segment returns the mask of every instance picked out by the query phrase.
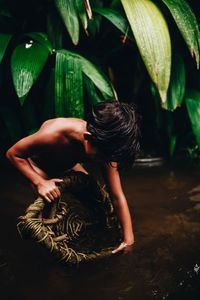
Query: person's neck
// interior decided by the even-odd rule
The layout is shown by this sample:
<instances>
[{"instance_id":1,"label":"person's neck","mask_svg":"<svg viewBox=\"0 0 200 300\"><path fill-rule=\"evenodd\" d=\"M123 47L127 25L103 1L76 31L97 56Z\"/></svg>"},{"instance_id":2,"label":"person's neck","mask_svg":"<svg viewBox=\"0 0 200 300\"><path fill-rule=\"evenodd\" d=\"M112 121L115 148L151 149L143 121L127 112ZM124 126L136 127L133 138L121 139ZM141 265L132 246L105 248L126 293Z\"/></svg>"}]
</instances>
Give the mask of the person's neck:
<instances>
[{"instance_id":1,"label":"person's neck","mask_svg":"<svg viewBox=\"0 0 200 300\"><path fill-rule=\"evenodd\" d=\"M80 148L80 156L82 161L86 161L87 159L87 155L85 145L86 141L84 135L87 130L87 122L83 120L80 119L77 127L73 134L74 141L75 141L79 144Z\"/></svg>"}]
</instances>

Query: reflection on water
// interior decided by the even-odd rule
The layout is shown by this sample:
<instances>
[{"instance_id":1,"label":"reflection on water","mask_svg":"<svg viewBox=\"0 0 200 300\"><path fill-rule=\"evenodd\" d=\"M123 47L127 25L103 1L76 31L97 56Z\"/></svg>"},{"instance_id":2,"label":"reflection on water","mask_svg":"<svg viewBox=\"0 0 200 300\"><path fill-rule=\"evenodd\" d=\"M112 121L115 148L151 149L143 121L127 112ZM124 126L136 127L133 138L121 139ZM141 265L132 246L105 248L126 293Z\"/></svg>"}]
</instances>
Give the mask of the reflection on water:
<instances>
[{"instance_id":1,"label":"reflection on water","mask_svg":"<svg viewBox=\"0 0 200 300\"><path fill-rule=\"evenodd\" d=\"M32 191L26 181L17 173L7 167L0 172L1 186L0 235L1 239L0 254L0 299L25 299L29 300L46 298L51 299L75 299L133 300L164 299L175 300L179 299L188 300L200 299L200 228L199 224L200 208L200 171L193 167L181 167L173 168L164 166L150 169L135 169L122 174L123 185L130 205L131 212L134 218L136 241L133 251L129 254L119 254L102 261L85 265L78 268L66 268L53 261L51 257L45 251L33 243L21 240L16 230L17 217L22 214L27 206L34 198Z\"/></svg>"}]
</instances>

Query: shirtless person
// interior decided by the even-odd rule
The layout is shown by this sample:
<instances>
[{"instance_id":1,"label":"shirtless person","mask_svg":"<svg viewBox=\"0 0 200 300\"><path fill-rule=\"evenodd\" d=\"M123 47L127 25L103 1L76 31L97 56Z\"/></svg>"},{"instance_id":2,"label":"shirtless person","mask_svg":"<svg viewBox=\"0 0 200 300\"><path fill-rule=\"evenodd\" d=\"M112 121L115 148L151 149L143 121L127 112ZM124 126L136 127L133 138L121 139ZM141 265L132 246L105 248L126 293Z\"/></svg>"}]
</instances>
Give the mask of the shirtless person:
<instances>
[{"instance_id":1,"label":"shirtless person","mask_svg":"<svg viewBox=\"0 0 200 300\"><path fill-rule=\"evenodd\" d=\"M59 172L70 169L87 173L80 163L88 161L97 161L103 166L104 170L105 178L110 195L116 210L123 233L123 242L112 252L115 253L122 250L128 250L134 242L134 236L132 226L131 218L126 198L123 192L117 167L118 162L122 164L126 162L132 164L136 153L138 149L138 138L139 132L136 115L134 108L127 104L116 101L108 101L97 104L93 109L88 121L75 118L56 118L45 121L37 132L20 140L7 151L6 156L12 163L35 187L39 195L49 202L53 201L60 197L60 193L58 185L63 179L55 178Z\"/></svg>"}]
</instances>

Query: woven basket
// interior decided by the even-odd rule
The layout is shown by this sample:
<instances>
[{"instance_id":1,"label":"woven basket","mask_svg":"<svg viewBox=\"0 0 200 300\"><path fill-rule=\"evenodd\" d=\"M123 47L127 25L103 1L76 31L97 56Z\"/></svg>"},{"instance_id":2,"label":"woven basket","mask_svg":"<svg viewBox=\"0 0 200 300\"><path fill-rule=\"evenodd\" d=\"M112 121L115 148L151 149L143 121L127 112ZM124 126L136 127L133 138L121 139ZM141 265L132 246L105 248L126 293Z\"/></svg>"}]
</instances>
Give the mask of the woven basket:
<instances>
[{"instance_id":1,"label":"woven basket","mask_svg":"<svg viewBox=\"0 0 200 300\"><path fill-rule=\"evenodd\" d=\"M75 264L86 261L89 261L110 256L111 252L119 243L121 239L121 230L108 194L94 178L81 172L69 171L64 178L64 182L60 186L61 196L60 200L51 205L47 203L40 197L36 199L34 203L30 205L26 211L24 216L20 217L20 221L17 225L18 230L22 238L31 239L41 244L52 253L55 258L60 261L67 264Z\"/></svg>"}]
</instances>

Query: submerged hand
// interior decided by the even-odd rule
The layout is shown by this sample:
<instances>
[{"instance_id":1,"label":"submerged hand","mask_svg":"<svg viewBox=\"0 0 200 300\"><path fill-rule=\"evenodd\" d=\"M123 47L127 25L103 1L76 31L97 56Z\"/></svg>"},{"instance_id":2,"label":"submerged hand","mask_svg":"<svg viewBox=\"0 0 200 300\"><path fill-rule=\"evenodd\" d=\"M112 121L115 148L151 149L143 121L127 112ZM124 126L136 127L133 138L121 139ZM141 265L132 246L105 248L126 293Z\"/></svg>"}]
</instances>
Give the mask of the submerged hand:
<instances>
[{"instance_id":1,"label":"submerged hand","mask_svg":"<svg viewBox=\"0 0 200 300\"><path fill-rule=\"evenodd\" d=\"M113 254L117 253L121 251L124 251L124 253L128 253L128 252L132 251L133 246L134 242L131 244L127 244L126 242L122 242L116 249L112 251Z\"/></svg>"},{"instance_id":2,"label":"submerged hand","mask_svg":"<svg viewBox=\"0 0 200 300\"><path fill-rule=\"evenodd\" d=\"M45 180L38 184L37 187L38 194L48 202L50 203L55 200L59 198L61 194L60 195L60 191L56 183L60 183L64 181L61 179L55 178L53 179Z\"/></svg>"}]
</instances>

